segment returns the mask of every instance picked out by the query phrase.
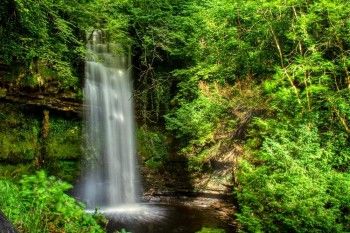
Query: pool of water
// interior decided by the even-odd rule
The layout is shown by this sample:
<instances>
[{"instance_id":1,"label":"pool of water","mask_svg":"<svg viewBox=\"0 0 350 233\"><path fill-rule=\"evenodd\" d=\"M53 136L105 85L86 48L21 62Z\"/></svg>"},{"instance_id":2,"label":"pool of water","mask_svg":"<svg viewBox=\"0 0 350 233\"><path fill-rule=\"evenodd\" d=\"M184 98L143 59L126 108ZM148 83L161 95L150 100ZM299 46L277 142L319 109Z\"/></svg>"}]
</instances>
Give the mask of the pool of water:
<instances>
[{"instance_id":1,"label":"pool of water","mask_svg":"<svg viewBox=\"0 0 350 233\"><path fill-rule=\"evenodd\" d=\"M162 204L159 203L155 204L142 204L123 206L112 208L102 209L101 212L105 214L110 221L109 221L106 232L113 233L124 228L129 232L136 233L194 233L201 230L203 227L212 228L219 228L224 229L226 233L231 233L236 232L232 221L222 219L219 215L217 211L211 208L205 208L194 206L178 204Z\"/></svg>"}]
</instances>

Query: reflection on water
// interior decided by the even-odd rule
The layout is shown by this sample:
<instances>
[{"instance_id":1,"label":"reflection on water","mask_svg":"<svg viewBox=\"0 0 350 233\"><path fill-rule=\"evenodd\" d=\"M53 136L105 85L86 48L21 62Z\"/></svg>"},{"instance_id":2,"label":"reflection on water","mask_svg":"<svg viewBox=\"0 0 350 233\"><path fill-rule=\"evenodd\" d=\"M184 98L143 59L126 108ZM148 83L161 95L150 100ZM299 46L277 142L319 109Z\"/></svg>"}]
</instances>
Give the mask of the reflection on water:
<instances>
[{"instance_id":1,"label":"reflection on water","mask_svg":"<svg viewBox=\"0 0 350 233\"><path fill-rule=\"evenodd\" d=\"M110 221L107 227L107 232L113 233L123 228L133 233L194 233L198 231L203 227L224 229L228 233L236 232L234 226L224 220L220 219L217 213L213 209L209 209L179 205L157 204L139 204L137 205L122 206L117 208L110 208L101 210L101 212L105 214Z\"/></svg>"},{"instance_id":2,"label":"reflection on water","mask_svg":"<svg viewBox=\"0 0 350 233\"><path fill-rule=\"evenodd\" d=\"M103 214L113 221L119 222L125 224L132 224L136 222L148 222L161 221L167 217L167 211L163 208L159 206L146 204L137 204L133 204L121 205L116 207L99 209L98 212ZM94 213L96 210L86 211L89 212Z\"/></svg>"}]
</instances>

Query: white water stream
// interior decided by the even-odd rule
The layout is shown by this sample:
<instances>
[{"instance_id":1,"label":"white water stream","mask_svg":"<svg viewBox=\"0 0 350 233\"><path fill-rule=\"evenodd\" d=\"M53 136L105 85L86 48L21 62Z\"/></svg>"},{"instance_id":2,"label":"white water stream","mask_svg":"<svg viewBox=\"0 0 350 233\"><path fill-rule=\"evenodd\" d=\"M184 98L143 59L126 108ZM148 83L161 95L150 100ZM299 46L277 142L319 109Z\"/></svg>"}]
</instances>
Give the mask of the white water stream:
<instances>
[{"instance_id":1,"label":"white water stream","mask_svg":"<svg viewBox=\"0 0 350 233\"><path fill-rule=\"evenodd\" d=\"M87 155L88 159L82 186L80 189L80 197L86 203L88 208L108 208L123 205L136 204L139 190L136 162L133 102L132 97L132 87L130 77L130 60L127 56L121 55L114 55L109 52L109 45L104 43L102 38L103 34L99 31L95 30L88 46L94 58L86 62L86 77L84 93L85 99L85 110L87 145Z\"/></svg>"}]
</instances>

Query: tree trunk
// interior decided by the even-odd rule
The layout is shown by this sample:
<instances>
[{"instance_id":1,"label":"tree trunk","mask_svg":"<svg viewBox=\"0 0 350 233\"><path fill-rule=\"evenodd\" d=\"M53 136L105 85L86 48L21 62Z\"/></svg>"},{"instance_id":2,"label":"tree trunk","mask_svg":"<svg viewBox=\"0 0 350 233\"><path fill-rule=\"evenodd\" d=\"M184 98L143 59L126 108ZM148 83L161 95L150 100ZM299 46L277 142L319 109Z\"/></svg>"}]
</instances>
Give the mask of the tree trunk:
<instances>
[{"instance_id":1,"label":"tree trunk","mask_svg":"<svg viewBox=\"0 0 350 233\"><path fill-rule=\"evenodd\" d=\"M41 167L43 166L47 157L47 140L49 132L49 112L48 110L44 110L43 113L43 117L41 133L41 146L40 153L37 163L38 161L38 166Z\"/></svg>"}]
</instances>

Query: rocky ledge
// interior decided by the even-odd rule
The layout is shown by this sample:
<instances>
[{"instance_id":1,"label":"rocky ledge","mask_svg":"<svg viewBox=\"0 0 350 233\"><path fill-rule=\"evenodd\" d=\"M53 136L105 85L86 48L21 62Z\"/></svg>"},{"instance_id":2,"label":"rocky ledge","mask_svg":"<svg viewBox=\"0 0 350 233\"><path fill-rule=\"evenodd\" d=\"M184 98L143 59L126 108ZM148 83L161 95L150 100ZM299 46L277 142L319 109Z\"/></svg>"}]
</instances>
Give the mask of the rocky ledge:
<instances>
[{"instance_id":1,"label":"rocky ledge","mask_svg":"<svg viewBox=\"0 0 350 233\"><path fill-rule=\"evenodd\" d=\"M53 94L49 94L37 92L33 92L15 91L17 92L12 91L10 92L3 88L0 95L0 101L24 105L32 107L37 108L52 110L60 112L68 113L80 116L82 116L83 108L83 104L81 100L75 99L73 94L71 93Z\"/></svg>"}]
</instances>

